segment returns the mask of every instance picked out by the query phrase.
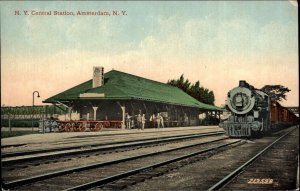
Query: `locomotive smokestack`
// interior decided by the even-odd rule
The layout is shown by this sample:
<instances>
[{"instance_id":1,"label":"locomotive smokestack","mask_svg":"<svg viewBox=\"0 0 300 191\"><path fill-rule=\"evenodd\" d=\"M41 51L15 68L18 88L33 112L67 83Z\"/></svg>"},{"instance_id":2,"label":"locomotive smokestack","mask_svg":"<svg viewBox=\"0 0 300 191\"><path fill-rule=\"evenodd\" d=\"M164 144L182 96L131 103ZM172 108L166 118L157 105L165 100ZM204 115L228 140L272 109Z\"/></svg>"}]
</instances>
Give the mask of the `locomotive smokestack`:
<instances>
[{"instance_id":1,"label":"locomotive smokestack","mask_svg":"<svg viewBox=\"0 0 300 191\"><path fill-rule=\"evenodd\" d=\"M93 88L99 87L103 85L104 83L104 67L93 67Z\"/></svg>"},{"instance_id":2,"label":"locomotive smokestack","mask_svg":"<svg viewBox=\"0 0 300 191\"><path fill-rule=\"evenodd\" d=\"M244 80L240 80L239 83L239 87L244 87L248 88L249 86L249 84Z\"/></svg>"}]
</instances>

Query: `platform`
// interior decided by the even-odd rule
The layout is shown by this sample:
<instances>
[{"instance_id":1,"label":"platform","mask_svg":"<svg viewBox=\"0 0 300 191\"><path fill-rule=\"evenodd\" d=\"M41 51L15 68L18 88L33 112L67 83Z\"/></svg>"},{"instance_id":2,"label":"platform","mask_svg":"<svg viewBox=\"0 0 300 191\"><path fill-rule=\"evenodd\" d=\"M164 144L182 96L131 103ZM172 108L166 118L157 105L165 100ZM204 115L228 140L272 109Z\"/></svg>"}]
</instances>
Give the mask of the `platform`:
<instances>
[{"instance_id":1,"label":"platform","mask_svg":"<svg viewBox=\"0 0 300 191\"><path fill-rule=\"evenodd\" d=\"M203 129L203 132L221 131L224 129L217 127L219 126L195 126L191 127L174 127L158 128L160 129L154 128L148 128L143 130L133 129L123 129L125 130L117 129L102 129L101 131L95 132L70 132L44 133L46 134L39 133L35 134L31 134L20 136L5 138L1 139L1 146L5 145L28 144L28 145L32 144L36 145L37 144L44 144L56 142L63 142L67 140L69 140L73 138L84 138L95 137L103 135L109 136L110 135L120 135L133 134L131 133L138 134L144 134L153 132L157 132L159 137L159 132L172 131L188 130L191 131L201 129Z\"/></svg>"}]
</instances>

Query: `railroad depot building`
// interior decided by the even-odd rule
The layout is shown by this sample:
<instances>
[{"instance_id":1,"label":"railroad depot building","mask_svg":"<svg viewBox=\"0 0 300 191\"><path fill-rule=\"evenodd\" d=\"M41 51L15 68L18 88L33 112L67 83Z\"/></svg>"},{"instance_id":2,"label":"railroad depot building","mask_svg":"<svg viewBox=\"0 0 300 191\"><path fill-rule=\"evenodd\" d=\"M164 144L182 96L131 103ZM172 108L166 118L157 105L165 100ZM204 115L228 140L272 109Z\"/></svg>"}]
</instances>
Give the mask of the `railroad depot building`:
<instances>
[{"instance_id":1,"label":"railroad depot building","mask_svg":"<svg viewBox=\"0 0 300 191\"><path fill-rule=\"evenodd\" d=\"M47 103L51 103L55 105L63 104L69 108L69 114L72 112L78 112L80 120L115 121L120 121L124 129L127 114L134 117L140 114L145 114L146 120L145 128L150 126L149 120L151 115L159 113L163 116L166 127L177 126L195 126L200 124L199 114L205 114L208 116L213 116L219 119L221 109L214 106L202 103L190 96L180 89L170 85L115 70L112 70L104 74L104 67L93 67L93 78L90 80L69 89L47 99L42 102Z\"/></svg>"}]
</instances>

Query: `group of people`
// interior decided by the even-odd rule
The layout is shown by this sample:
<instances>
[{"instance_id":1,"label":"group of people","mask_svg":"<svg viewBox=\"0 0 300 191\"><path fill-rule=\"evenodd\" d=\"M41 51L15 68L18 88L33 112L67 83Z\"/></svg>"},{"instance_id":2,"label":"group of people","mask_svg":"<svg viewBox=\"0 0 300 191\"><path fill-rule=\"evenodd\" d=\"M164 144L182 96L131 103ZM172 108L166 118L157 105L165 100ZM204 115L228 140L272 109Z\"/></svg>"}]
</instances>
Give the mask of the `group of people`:
<instances>
[{"instance_id":1,"label":"group of people","mask_svg":"<svg viewBox=\"0 0 300 191\"><path fill-rule=\"evenodd\" d=\"M164 120L162 115L160 114L162 113L157 113L157 115L156 115L153 113L150 117L149 122L150 120L150 127L153 128L157 127L158 128L164 128ZM137 129L139 129L144 130L146 121L145 114L139 114L135 116L136 117L136 121ZM134 128L135 126L135 124L134 116L130 116L127 112L125 116L126 124L126 128L129 129Z\"/></svg>"},{"instance_id":2,"label":"group of people","mask_svg":"<svg viewBox=\"0 0 300 191\"><path fill-rule=\"evenodd\" d=\"M139 129L143 130L145 127L146 117L145 119L145 114L139 114L136 116L137 128L138 129ZM127 113L126 114L126 128L129 129L133 128L135 127L134 118Z\"/></svg>"},{"instance_id":3,"label":"group of people","mask_svg":"<svg viewBox=\"0 0 300 191\"><path fill-rule=\"evenodd\" d=\"M150 118L150 127L153 128L157 127L158 128L164 128L164 121L163 116L159 113L157 113L156 117L155 114L152 114Z\"/></svg>"}]
</instances>

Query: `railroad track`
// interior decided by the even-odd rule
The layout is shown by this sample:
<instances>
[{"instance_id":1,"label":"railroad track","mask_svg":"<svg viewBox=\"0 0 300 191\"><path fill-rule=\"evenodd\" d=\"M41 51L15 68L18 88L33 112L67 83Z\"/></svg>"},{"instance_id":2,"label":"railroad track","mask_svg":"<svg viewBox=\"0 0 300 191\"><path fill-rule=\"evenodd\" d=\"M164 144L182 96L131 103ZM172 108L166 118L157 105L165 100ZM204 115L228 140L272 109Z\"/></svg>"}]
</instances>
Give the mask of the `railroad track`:
<instances>
[{"instance_id":1,"label":"railroad track","mask_svg":"<svg viewBox=\"0 0 300 191\"><path fill-rule=\"evenodd\" d=\"M53 152L68 151L78 149L83 150L81 149L89 148L93 148L101 146L106 146L111 144L121 144L132 143L142 141L147 141L165 139L169 138L180 137L198 135L212 133L221 133L225 134L224 131L211 131L213 132L199 133L195 133L180 135L172 135L157 137L153 137L140 139L136 139L132 140L129 138L127 138L131 140L119 141L115 141L116 137L110 140L114 140L113 143L112 142L108 142L96 143L86 145L84 144L73 146L66 146L57 148L39 149L25 151L9 152L5 152L5 151L1 153L1 158L15 157L29 155L46 153ZM60 142L59 144L61 145L67 143L65 142ZM123 135L126 136L126 134Z\"/></svg>"},{"instance_id":2,"label":"railroad track","mask_svg":"<svg viewBox=\"0 0 300 191\"><path fill-rule=\"evenodd\" d=\"M253 157L230 173L221 180L209 188L208 190L279 190L296 190L297 174L297 169L299 150L299 126L296 126L291 130L281 136L273 142L259 152Z\"/></svg>"},{"instance_id":3,"label":"railroad track","mask_svg":"<svg viewBox=\"0 0 300 191\"><path fill-rule=\"evenodd\" d=\"M117 139L124 138L122 137L133 139L131 138L136 138L137 134L139 138L143 137L148 138L144 135L150 136L149 135L157 136L157 132L155 131L143 131L143 132L142 136L139 132L131 132L108 134L85 135L81 135L70 137L66 137L64 141L56 141L44 142L45 144L53 146L58 145L65 144L63 145L70 144L74 144L78 143L80 146L76 146L78 147L83 146L81 145L88 146L94 145L95 140L96 141L100 141L99 140L100 137L102 141L109 141L113 140L117 137L119 138ZM174 129L170 130L169 128L166 128L166 130L160 129L158 129L160 134L169 134L171 131L173 135L178 132L182 132L189 134L188 132L192 132L194 134L203 132L203 130L205 130L214 129L210 127L206 127L202 128L197 129L174 130ZM37 143L27 143L25 144L13 144L1 145L1 148L20 147L31 145L36 145L36 144ZM62 148L70 149L65 146ZM40 147L40 143L37 144ZM201 132L196 132L199 131ZM115 138L110 138L113 137Z\"/></svg>"},{"instance_id":4,"label":"railroad track","mask_svg":"<svg viewBox=\"0 0 300 191\"><path fill-rule=\"evenodd\" d=\"M177 136L169 138L164 138L152 139L145 141L141 141L133 142L129 141L116 144L111 144L103 145L102 147L90 148L75 150L66 152L50 153L45 153L41 155L36 155L19 158L2 158L2 170L5 175L5 171L16 171L20 169L28 168L31 166L38 166L44 164L64 162L81 158L85 158L95 156L102 156L106 154L129 151L150 147L154 147L175 143L193 140L206 137L217 136L221 136L225 134L222 132L214 132L210 133L204 133L196 134L188 136ZM47 152L48 150L44 151Z\"/></svg>"},{"instance_id":5,"label":"railroad track","mask_svg":"<svg viewBox=\"0 0 300 191\"><path fill-rule=\"evenodd\" d=\"M189 138L185 137L179 139L178 137L173 139L155 141L150 144L148 142L143 145L140 143L133 145L135 146L126 145L120 145L120 148L115 148L114 146L110 146L101 150L101 148L97 149L90 150L89 152L77 153L69 154L71 153L66 153L66 156L62 155L56 156L37 156L28 158L20 159L13 159L7 162L2 161L2 176L5 180L9 180L13 178L21 178L25 177L29 175L31 176L48 171L52 171L54 170L61 169L61 165L65 168L71 168L75 166L79 166L85 164L105 161L123 157L123 156L136 155L137 152L151 152L154 150L158 151L178 146L187 145L192 143L196 143L203 142L210 140L214 140L228 138L221 134L216 134L212 133L210 134L203 134L200 136ZM17 173L18 177L15 177Z\"/></svg>"},{"instance_id":6,"label":"railroad track","mask_svg":"<svg viewBox=\"0 0 300 191\"><path fill-rule=\"evenodd\" d=\"M216 140L183 146L162 151L143 154L131 157L126 157L121 159L83 166L65 170L57 171L32 177L28 177L23 179L11 180L3 185L3 188L23 190L40 190L41 188L44 190L62 190L66 189L77 190L83 190L101 186L111 186L109 184L120 179L129 178L127 177L141 173L150 175L153 174L152 170L170 169L178 167L178 165L172 166L177 162L189 159L196 156L203 157L203 154L211 154L219 151L225 148L229 148L236 145L241 144L242 140L233 140L226 138ZM167 165L171 165L168 167L164 167Z\"/></svg>"}]
</instances>

